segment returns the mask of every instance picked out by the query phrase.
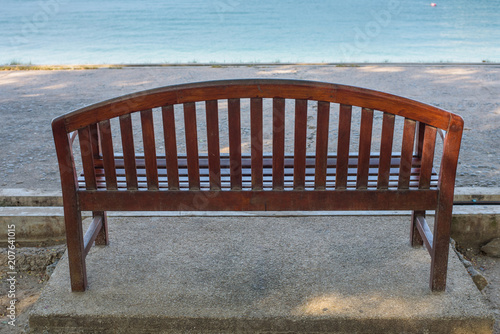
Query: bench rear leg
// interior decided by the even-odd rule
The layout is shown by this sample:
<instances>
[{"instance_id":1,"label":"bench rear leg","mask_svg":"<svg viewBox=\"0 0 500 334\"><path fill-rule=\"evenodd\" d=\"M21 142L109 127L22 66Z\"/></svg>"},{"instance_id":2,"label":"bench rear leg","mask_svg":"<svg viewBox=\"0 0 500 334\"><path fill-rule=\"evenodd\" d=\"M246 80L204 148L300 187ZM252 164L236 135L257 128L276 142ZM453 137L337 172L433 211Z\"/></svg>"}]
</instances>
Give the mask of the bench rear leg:
<instances>
[{"instance_id":1,"label":"bench rear leg","mask_svg":"<svg viewBox=\"0 0 500 334\"><path fill-rule=\"evenodd\" d=\"M86 265L85 261L84 244L81 212L75 208L65 206L65 222L67 246L70 273L71 287L72 291L85 291L87 284Z\"/></svg>"},{"instance_id":2,"label":"bench rear leg","mask_svg":"<svg viewBox=\"0 0 500 334\"><path fill-rule=\"evenodd\" d=\"M410 238L410 242L412 247L419 247L423 245L423 240L417 228L417 224L416 220L418 216L424 216L425 218L425 211L413 211L412 214L411 221Z\"/></svg>"},{"instance_id":3,"label":"bench rear leg","mask_svg":"<svg viewBox=\"0 0 500 334\"><path fill-rule=\"evenodd\" d=\"M98 216L102 216L102 226L100 231L95 241L95 245L105 246L109 245L108 226L107 219L107 215L105 211L96 211L98 212L93 212L93 217Z\"/></svg>"},{"instance_id":4,"label":"bench rear leg","mask_svg":"<svg viewBox=\"0 0 500 334\"><path fill-rule=\"evenodd\" d=\"M431 254L431 262L430 285L431 291L445 291L446 285L448 260L451 222L452 215L450 210L436 210L435 220L434 225L433 242Z\"/></svg>"}]
</instances>

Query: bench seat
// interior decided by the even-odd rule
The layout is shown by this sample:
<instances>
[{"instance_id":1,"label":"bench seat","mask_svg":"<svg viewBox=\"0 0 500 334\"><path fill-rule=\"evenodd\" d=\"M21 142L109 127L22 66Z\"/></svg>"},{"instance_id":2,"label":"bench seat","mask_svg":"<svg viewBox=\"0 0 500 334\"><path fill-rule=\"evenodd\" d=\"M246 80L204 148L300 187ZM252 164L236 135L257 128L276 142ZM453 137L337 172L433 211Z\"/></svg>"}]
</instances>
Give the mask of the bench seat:
<instances>
[{"instance_id":1,"label":"bench seat","mask_svg":"<svg viewBox=\"0 0 500 334\"><path fill-rule=\"evenodd\" d=\"M220 155L221 190L232 190L230 179L230 160L229 155ZM377 189L379 170L379 154L370 155L370 162L367 189ZM284 178L284 190L294 190L294 163L292 155L285 155ZM398 153L392 155L388 189L397 189L399 180L401 157ZM337 155L329 154L327 159L326 190L331 190L335 189ZM242 190L252 190L251 159L249 155L242 155ZM200 190L210 190L208 155L199 155L200 177ZM308 155L306 159L306 176L304 190L315 190L315 155ZM179 184L179 190L189 190L189 182L186 156L179 156L178 160ZM358 154L350 154L348 169L347 189L356 189L358 158ZM263 190L273 190L272 173L272 156L268 155L263 158ZM115 161L117 184L118 190L127 190L127 184L123 157L117 154ZM138 155L136 164L138 185L137 190L148 190L144 156ZM169 189L166 165L166 157L157 155L158 179L159 189ZM409 186L409 189L419 189L421 158L413 155ZM106 189L106 178L102 160L96 159L95 170L97 181L97 190ZM437 171L433 168L429 189L437 189L438 179ZM82 170L78 179L80 189L85 190L85 176Z\"/></svg>"}]
</instances>

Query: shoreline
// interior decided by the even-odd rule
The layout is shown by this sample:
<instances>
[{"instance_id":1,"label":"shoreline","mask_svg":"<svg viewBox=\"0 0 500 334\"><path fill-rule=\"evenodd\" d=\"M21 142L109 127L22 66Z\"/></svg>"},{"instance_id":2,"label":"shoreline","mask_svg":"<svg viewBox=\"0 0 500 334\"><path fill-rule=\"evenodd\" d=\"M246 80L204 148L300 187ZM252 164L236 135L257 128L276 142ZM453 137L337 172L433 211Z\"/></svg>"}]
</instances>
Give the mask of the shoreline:
<instances>
[{"instance_id":1,"label":"shoreline","mask_svg":"<svg viewBox=\"0 0 500 334\"><path fill-rule=\"evenodd\" d=\"M397 63L376 63L340 63L342 62L325 63L317 62L319 63L164 63L154 63L150 64L146 63L130 64L54 64L44 65L28 64L0 65L0 71L36 70L85 70L108 69L137 68L145 67L149 68L174 67L210 67L214 68L237 67L250 67L273 66L296 66L300 67L311 66L340 67L355 67L378 66L384 67L389 66L414 67L426 67L443 66L450 67L489 66L496 67L500 66L500 62L459 63L444 62L418 63L405 62Z\"/></svg>"}]
</instances>

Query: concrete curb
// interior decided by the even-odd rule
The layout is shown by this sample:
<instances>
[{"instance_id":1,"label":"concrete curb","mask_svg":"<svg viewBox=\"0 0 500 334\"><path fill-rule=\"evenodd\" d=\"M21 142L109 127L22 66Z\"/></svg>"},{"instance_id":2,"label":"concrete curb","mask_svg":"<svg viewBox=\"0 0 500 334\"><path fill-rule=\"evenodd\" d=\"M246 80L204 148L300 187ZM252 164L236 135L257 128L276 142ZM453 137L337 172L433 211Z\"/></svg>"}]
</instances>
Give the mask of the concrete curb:
<instances>
[{"instance_id":1,"label":"concrete curb","mask_svg":"<svg viewBox=\"0 0 500 334\"><path fill-rule=\"evenodd\" d=\"M34 189L34 190L17 188L15 189L0 189L0 207L10 207L25 206L23 207L31 206L40 207L61 206L63 205L61 191L47 191Z\"/></svg>"}]
</instances>

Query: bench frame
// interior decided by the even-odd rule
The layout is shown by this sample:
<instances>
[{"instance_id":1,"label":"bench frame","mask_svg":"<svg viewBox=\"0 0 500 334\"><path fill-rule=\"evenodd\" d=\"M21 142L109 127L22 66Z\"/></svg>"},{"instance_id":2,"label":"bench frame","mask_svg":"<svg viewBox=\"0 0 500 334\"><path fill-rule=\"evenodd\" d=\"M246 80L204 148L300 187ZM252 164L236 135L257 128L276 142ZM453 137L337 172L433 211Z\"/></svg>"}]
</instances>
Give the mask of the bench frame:
<instances>
[{"instance_id":1,"label":"bench frame","mask_svg":"<svg viewBox=\"0 0 500 334\"><path fill-rule=\"evenodd\" d=\"M170 86L131 94L86 107L54 119L52 125L60 171L72 291L83 291L88 287L85 259L92 245L107 245L109 241L106 211L170 211L175 210L260 211L383 210L412 210L410 241L412 246L425 245L431 257L430 286L432 291L445 291L455 177L464 121L460 116L420 102L376 91L349 86L308 81L259 79L241 80L216 81ZM392 148L395 115L405 117L402 147L398 160L399 174L396 186L388 184L391 162L395 157ZM241 157L240 102L243 98L250 99L251 125L251 157ZM270 158L262 154L262 99L272 99L273 150ZM295 141L293 156L286 157L284 146L285 99L295 99ZM307 102L317 101L316 155L307 158L305 145ZM224 158L220 155L217 100L228 100L229 156ZM198 153L195 102L206 102L208 155L201 157ZM174 105L183 105L186 137L186 157L179 158L175 142ZM328 154L328 122L331 103L339 104L338 153L333 157ZM152 108L162 108L166 156L156 157ZM359 153L352 156L349 151L352 106L361 107ZM384 112L379 157L370 153L374 109ZM130 114L140 112L144 147L144 158L135 154ZM123 156L114 156L110 124L111 118L119 118L122 131ZM431 183L436 133L441 133L444 141L438 180L435 185ZM79 177L75 165L72 145L77 134L80 142L84 177ZM314 168L313 186L308 188L306 180L307 159L312 159ZM92 211L94 219L84 235L81 211ZM223 188L221 181L222 164L229 164L229 187ZM200 184L200 167L203 163L209 174L208 189ZM368 176L372 161L376 159L377 176L376 185L370 184ZM286 188L284 170L293 166L293 189ZM425 219L426 210L436 211L433 234ZM119 164L125 171L125 188L119 188L116 173ZM146 174L144 190L139 188L137 171L140 163ZM251 168L251 185L245 188L241 173L244 168ZM187 186L182 190L179 180L180 164L185 164ZM327 169L334 166L335 180L333 188L327 186ZM168 186L160 187L158 171L166 168ZM265 167L271 170L272 185L266 187L262 177ZM352 160L356 162L356 175L347 175ZM417 169L416 185L410 182L410 172ZM348 182L356 183L349 189Z\"/></svg>"}]
</instances>

